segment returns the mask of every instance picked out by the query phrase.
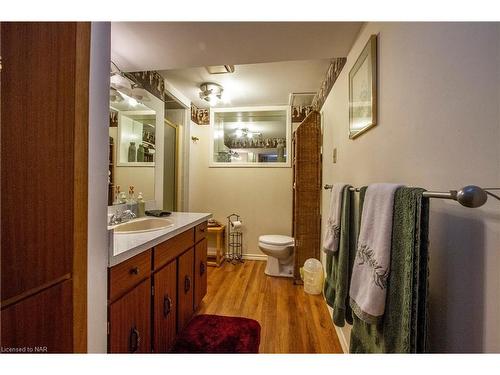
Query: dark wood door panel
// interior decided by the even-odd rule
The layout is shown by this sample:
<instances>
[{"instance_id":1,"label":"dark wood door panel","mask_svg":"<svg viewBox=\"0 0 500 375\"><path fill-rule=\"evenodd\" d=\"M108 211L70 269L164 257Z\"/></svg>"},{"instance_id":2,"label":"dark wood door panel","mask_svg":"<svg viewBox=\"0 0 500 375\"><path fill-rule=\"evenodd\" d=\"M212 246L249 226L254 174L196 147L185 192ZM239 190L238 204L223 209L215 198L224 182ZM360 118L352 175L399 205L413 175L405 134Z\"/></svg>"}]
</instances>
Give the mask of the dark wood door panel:
<instances>
[{"instance_id":1,"label":"dark wood door panel","mask_svg":"<svg viewBox=\"0 0 500 375\"><path fill-rule=\"evenodd\" d=\"M151 351L151 327L150 323L151 307L151 280L148 278L121 298L109 306L109 313L110 333L108 337L108 347L110 353L147 353Z\"/></svg>"},{"instance_id":2,"label":"dark wood door panel","mask_svg":"<svg viewBox=\"0 0 500 375\"><path fill-rule=\"evenodd\" d=\"M154 351L160 353L165 353L170 350L176 336L177 282L177 263L175 260L170 263L154 274L154 289L155 293L154 298Z\"/></svg>"},{"instance_id":3,"label":"dark wood door panel","mask_svg":"<svg viewBox=\"0 0 500 375\"><path fill-rule=\"evenodd\" d=\"M74 204L75 79L76 73L77 23L18 23L2 22L1 27L2 42L1 131L2 136L1 149L2 166L1 171L1 297L2 301L59 278L72 271Z\"/></svg>"},{"instance_id":4,"label":"dark wood door panel","mask_svg":"<svg viewBox=\"0 0 500 375\"><path fill-rule=\"evenodd\" d=\"M195 275L195 281L194 304L194 310L196 311L207 292L207 240L205 237L201 242L197 243L195 247L195 267L194 271Z\"/></svg>"},{"instance_id":5,"label":"dark wood door panel","mask_svg":"<svg viewBox=\"0 0 500 375\"><path fill-rule=\"evenodd\" d=\"M180 332L191 318L193 314L194 294L194 248L193 247L178 258L178 278L177 285L178 289L177 294L178 302L177 331Z\"/></svg>"},{"instance_id":6,"label":"dark wood door panel","mask_svg":"<svg viewBox=\"0 0 500 375\"><path fill-rule=\"evenodd\" d=\"M72 352L73 347L72 324L72 280L67 280L6 308L1 311L1 332L0 343L4 351L18 348L27 353L45 352L52 353L61 353Z\"/></svg>"}]
</instances>

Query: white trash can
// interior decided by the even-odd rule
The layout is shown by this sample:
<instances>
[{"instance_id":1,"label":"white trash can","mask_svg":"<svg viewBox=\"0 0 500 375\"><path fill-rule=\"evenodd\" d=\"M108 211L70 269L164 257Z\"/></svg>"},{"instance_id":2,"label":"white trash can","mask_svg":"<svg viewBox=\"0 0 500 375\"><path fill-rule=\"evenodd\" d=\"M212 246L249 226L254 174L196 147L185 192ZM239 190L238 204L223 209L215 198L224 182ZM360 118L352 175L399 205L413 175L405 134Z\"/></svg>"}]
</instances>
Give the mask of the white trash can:
<instances>
[{"instance_id":1,"label":"white trash can","mask_svg":"<svg viewBox=\"0 0 500 375\"><path fill-rule=\"evenodd\" d=\"M310 258L305 261L304 265L301 269L301 275L304 282L304 291L309 294L317 295L322 293L323 285L324 274L323 267L320 261L314 258Z\"/></svg>"}]
</instances>

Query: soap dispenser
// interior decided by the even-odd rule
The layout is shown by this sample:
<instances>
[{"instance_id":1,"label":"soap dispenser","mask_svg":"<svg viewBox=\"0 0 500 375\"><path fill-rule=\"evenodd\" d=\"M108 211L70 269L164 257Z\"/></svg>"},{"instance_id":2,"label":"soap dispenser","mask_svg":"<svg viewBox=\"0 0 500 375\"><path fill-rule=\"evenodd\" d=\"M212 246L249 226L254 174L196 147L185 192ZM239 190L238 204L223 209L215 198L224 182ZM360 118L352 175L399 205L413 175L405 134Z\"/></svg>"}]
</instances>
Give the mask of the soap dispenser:
<instances>
[{"instance_id":1,"label":"soap dispenser","mask_svg":"<svg viewBox=\"0 0 500 375\"><path fill-rule=\"evenodd\" d=\"M142 192L139 192L137 200L138 212L138 217L144 217L145 215L145 203Z\"/></svg>"},{"instance_id":2,"label":"soap dispenser","mask_svg":"<svg viewBox=\"0 0 500 375\"><path fill-rule=\"evenodd\" d=\"M132 185L130 186L129 187L129 194L127 202L127 209L131 211L137 216L138 216L138 205L136 200L135 199L134 190L134 186Z\"/></svg>"}]
</instances>

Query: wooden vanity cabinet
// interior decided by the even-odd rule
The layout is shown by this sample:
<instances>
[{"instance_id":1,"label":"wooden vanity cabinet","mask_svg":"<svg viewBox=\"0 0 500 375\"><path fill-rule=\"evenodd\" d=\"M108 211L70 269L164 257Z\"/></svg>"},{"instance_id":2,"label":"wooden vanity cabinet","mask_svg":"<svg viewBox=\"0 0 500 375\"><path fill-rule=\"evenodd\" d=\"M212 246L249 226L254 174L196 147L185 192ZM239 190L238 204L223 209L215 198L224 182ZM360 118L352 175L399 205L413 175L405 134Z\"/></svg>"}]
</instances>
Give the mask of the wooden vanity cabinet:
<instances>
[{"instance_id":1,"label":"wooden vanity cabinet","mask_svg":"<svg viewBox=\"0 0 500 375\"><path fill-rule=\"evenodd\" d=\"M177 284L178 306L177 327L178 331L182 330L193 315L194 311L194 249L192 248L187 251L178 258L178 271Z\"/></svg>"},{"instance_id":2,"label":"wooden vanity cabinet","mask_svg":"<svg viewBox=\"0 0 500 375\"><path fill-rule=\"evenodd\" d=\"M110 353L142 353L154 351L160 353L169 352L177 335L193 316L207 290L207 241L205 237L206 222L185 231L166 241L109 269L108 296L109 300L108 315L109 320L108 335L108 349Z\"/></svg>"},{"instance_id":3,"label":"wooden vanity cabinet","mask_svg":"<svg viewBox=\"0 0 500 375\"><path fill-rule=\"evenodd\" d=\"M169 351L175 339L177 331L176 323L177 315L177 261L173 260L154 274L154 348L155 352L163 353Z\"/></svg>"},{"instance_id":4,"label":"wooden vanity cabinet","mask_svg":"<svg viewBox=\"0 0 500 375\"><path fill-rule=\"evenodd\" d=\"M151 280L148 278L109 306L110 329L108 339L109 351L112 353L147 353L151 351L151 321L150 317L151 311Z\"/></svg>"},{"instance_id":5,"label":"wooden vanity cabinet","mask_svg":"<svg viewBox=\"0 0 500 375\"><path fill-rule=\"evenodd\" d=\"M195 245L195 270L194 268L195 279L194 283L195 287L194 294L194 310L196 311L207 292L207 239L203 238L200 242Z\"/></svg>"}]
</instances>

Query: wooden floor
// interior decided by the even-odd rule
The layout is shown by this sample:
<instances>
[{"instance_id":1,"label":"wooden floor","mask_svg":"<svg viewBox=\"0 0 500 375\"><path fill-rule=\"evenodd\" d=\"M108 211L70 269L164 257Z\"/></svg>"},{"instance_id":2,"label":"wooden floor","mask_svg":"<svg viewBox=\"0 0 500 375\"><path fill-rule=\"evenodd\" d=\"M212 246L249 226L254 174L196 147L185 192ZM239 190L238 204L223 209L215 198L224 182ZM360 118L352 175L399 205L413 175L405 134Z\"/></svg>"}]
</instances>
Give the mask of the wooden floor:
<instances>
[{"instance_id":1,"label":"wooden floor","mask_svg":"<svg viewBox=\"0 0 500 375\"><path fill-rule=\"evenodd\" d=\"M261 334L260 353L343 353L326 305L322 296L313 296L305 293L302 286L294 285L291 279L285 278L270 277L264 274L266 262L246 260L243 264L233 265L225 262L220 268L208 267L208 292L197 314L214 314L247 317L257 320L261 325Z\"/></svg>"}]
</instances>

